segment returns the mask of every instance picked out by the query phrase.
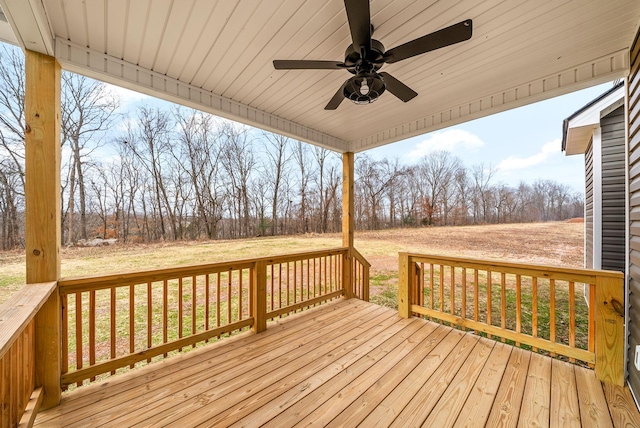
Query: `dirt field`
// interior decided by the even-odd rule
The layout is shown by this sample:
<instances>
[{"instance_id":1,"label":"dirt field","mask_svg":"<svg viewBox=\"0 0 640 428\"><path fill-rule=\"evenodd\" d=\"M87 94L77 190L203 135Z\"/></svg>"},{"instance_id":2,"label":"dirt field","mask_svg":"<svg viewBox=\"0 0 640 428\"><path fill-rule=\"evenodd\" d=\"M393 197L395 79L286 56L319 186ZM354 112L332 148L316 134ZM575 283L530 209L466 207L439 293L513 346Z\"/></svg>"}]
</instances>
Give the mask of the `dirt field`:
<instances>
[{"instance_id":1,"label":"dirt field","mask_svg":"<svg viewBox=\"0 0 640 428\"><path fill-rule=\"evenodd\" d=\"M584 225L580 223L556 222L546 223L408 229L356 232L355 246L372 263L372 295L381 293L385 287L394 283L397 276L398 252L405 251L486 259L495 259L537 264L581 267L583 262L583 235ZM153 268L194 264L336 247L341 245L341 238L339 234L310 235L226 241L216 241L169 243L130 246L118 245L111 247L62 249L62 277L114 273ZM0 304L24 283L24 254L17 252L0 252Z\"/></svg>"}]
</instances>

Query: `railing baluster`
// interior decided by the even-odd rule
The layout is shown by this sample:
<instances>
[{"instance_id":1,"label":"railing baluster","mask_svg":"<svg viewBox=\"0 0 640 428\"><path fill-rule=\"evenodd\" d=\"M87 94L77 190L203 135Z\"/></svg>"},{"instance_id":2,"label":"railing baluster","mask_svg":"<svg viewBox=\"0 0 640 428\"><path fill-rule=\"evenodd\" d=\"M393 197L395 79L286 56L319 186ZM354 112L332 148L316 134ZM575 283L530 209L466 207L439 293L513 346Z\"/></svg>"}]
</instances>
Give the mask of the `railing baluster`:
<instances>
[{"instance_id":1,"label":"railing baluster","mask_svg":"<svg viewBox=\"0 0 640 428\"><path fill-rule=\"evenodd\" d=\"M439 297L440 303L439 310L444 312L445 311L444 302L444 267L443 265L439 265L439 293L440 293Z\"/></svg>"},{"instance_id":2,"label":"railing baluster","mask_svg":"<svg viewBox=\"0 0 640 428\"><path fill-rule=\"evenodd\" d=\"M178 280L178 338L183 338L183 279L181 276ZM183 348L181 346L178 351L181 352Z\"/></svg>"},{"instance_id":3,"label":"railing baluster","mask_svg":"<svg viewBox=\"0 0 640 428\"><path fill-rule=\"evenodd\" d=\"M461 278L461 285L462 283L461 292L461 317L463 318L467 318L467 307L466 303L467 297L467 270L464 266L462 269Z\"/></svg>"},{"instance_id":4,"label":"railing baluster","mask_svg":"<svg viewBox=\"0 0 640 428\"><path fill-rule=\"evenodd\" d=\"M89 293L89 359L89 366L95 365L96 357L96 349L95 345L96 341L96 291L92 289ZM91 381L95 381L95 375L89 380Z\"/></svg>"},{"instance_id":5,"label":"railing baluster","mask_svg":"<svg viewBox=\"0 0 640 428\"><path fill-rule=\"evenodd\" d=\"M270 309L273 310L274 308L274 263L270 265L271 270L270 289Z\"/></svg>"},{"instance_id":6,"label":"railing baluster","mask_svg":"<svg viewBox=\"0 0 640 428\"><path fill-rule=\"evenodd\" d=\"M82 294L82 292L75 293L75 304L76 312L75 316L76 320L75 322L76 340L76 369L81 369L83 366L83 347L82 324ZM76 386L81 386L83 382L78 382Z\"/></svg>"},{"instance_id":7,"label":"railing baluster","mask_svg":"<svg viewBox=\"0 0 640 428\"><path fill-rule=\"evenodd\" d=\"M310 292L311 283L310 274L310 260L306 260L306 268L307 288L307 295L309 299L311 295Z\"/></svg>"},{"instance_id":8,"label":"railing baluster","mask_svg":"<svg viewBox=\"0 0 640 428\"><path fill-rule=\"evenodd\" d=\"M487 321L486 321L488 325L492 325L492 271L487 270L487 278L486 282L487 282L486 288L487 292ZM491 334L487 334L488 339L492 337Z\"/></svg>"},{"instance_id":9,"label":"railing baluster","mask_svg":"<svg viewBox=\"0 0 640 428\"><path fill-rule=\"evenodd\" d=\"M506 306L506 274L503 272L501 272L501 328L506 329L506 319L507 315ZM505 341L505 337L501 338L503 344Z\"/></svg>"},{"instance_id":10,"label":"railing baluster","mask_svg":"<svg viewBox=\"0 0 640 428\"><path fill-rule=\"evenodd\" d=\"M196 276L192 276L192 295L191 316L192 320L191 325L191 335L194 335L196 332L196 323L197 301L197 283ZM192 348L195 348L196 344L192 344Z\"/></svg>"},{"instance_id":11,"label":"railing baluster","mask_svg":"<svg viewBox=\"0 0 640 428\"><path fill-rule=\"evenodd\" d=\"M521 306L522 302L521 297L521 275L517 274L516 277L516 332L521 334L522 322L522 310ZM520 342L516 342L516 346L520 346Z\"/></svg>"},{"instance_id":12,"label":"railing baluster","mask_svg":"<svg viewBox=\"0 0 640 428\"><path fill-rule=\"evenodd\" d=\"M116 312L116 288L111 286L110 291L110 356L112 359L116 357ZM111 370L111 375L115 374L115 370Z\"/></svg>"},{"instance_id":13,"label":"railing baluster","mask_svg":"<svg viewBox=\"0 0 640 428\"><path fill-rule=\"evenodd\" d=\"M278 267L279 271L278 280L278 309L282 307L282 292L283 294L282 288L283 268L282 263L279 263Z\"/></svg>"},{"instance_id":14,"label":"railing baluster","mask_svg":"<svg viewBox=\"0 0 640 428\"><path fill-rule=\"evenodd\" d=\"M221 325L221 272L218 272L217 275L216 280L217 278L216 287L216 327L220 327ZM219 338L222 336L218 335L217 337Z\"/></svg>"},{"instance_id":15,"label":"railing baluster","mask_svg":"<svg viewBox=\"0 0 640 428\"><path fill-rule=\"evenodd\" d=\"M298 285L297 270L298 272L298 262L294 260L293 265L293 304L297 303ZM289 296L288 295L287 301L287 305L289 305L290 304L289 300Z\"/></svg>"},{"instance_id":16,"label":"railing baluster","mask_svg":"<svg viewBox=\"0 0 640 428\"><path fill-rule=\"evenodd\" d=\"M205 273L205 305L204 309L205 315L204 324L205 331L209 331L210 321L210 275ZM207 343L210 341L208 337L205 342Z\"/></svg>"},{"instance_id":17,"label":"railing baluster","mask_svg":"<svg viewBox=\"0 0 640 428\"><path fill-rule=\"evenodd\" d=\"M550 336L549 340L554 343L556 342L556 326L555 295L555 279L550 279L549 288L549 300L550 298L549 307L550 331ZM555 356L555 352L551 352L551 357Z\"/></svg>"},{"instance_id":18,"label":"railing baluster","mask_svg":"<svg viewBox=\"0 0 640 428\"><path fill-rule=\"evenodd\" d=\"M430 267L429 271L430 291L430 309L434 309L434 294L435 290L434 281L434 264L430 263L429 265Z\"/></svg>"},{"instance_id":19,"label":"railing baluster","mask_svg":"<svg viewBox=\"0 0 640 428\"><path fill-rule=\"evenodd\" d=\"M474 321L478 321L479 319L479 274L477 269L474 269Z\"/></svg>"},{"instance_id":20,"label":"railing baluster","mask_svg":"<svg viewBox=\"0 0 640 428\"><path fill-rule=\"evenodd\" d=\"M69 371L69 342L68 337L69 333L68 328L68 320L69 316L68 303L68 295L64 293L61 297L62 318L61 323L61 335L62 333L61 342L62 349L61 362L61 373L64 374ZM114 335L113 328L112 330L112 336ZM2 372L0 370L0 375Z\"/></svg>"},{"instance_id":21,"label":"railing baluster","mask_svg":"<svg viewBox=\"0 0 640 428\"><path fill-rule=\"evenodd\" d=\"M163 343L168 343L168 328L169 330L168 321L168 282L165 278L163 281ZM167 358L167 353L163 353L164 357Z\"/></svg>"},{"instance_id":22,"label":"railing baluster","mask_svg":"<svg viewBox=\"0 0 640 428\"><path fill-rule=\"evenodd\" d=\"M129 290L129 352L134 354L135 350L135 285L130 285ZM134 364L130 364L130 368L134 368Z\"/></svg>"},{"instance_id":23,"label":"railing baluster","mask_svg":"<svg viewBox=\"0 0 640 428\"><path fill-rule=\"evenodd\" d=\"M238 290L238 296L239 294L238 301L238 319L241 320L243 319L243 298L242 294L243 286L243 270L239 269L238 273L239 277L238 283L239 285Z\"/></svg>"},{"instance_id":24,"label":"railing baluster","mask_svg":"<svg viewBox=\"0 0 640 428\"><path fill-rule=\"evenodd\" d=\"M227 284L227 322L228 324L232 322L232 282L233 270L229 269L228 273Z\"/></svg>"},{"instance_id":25,"label":"railing baluster","mask_svg":"<svg viewBox=\"0 0 640 428\"><path fill-rule=\"evenodd\" d=\"M532 275L532 288L531 292L532 306L532 335L534 338L538 337L538 282L538 278ZM532 351L537 352L538 349L534 346Z\"/></svg>"},{"instance_id":26,"label":"railing baluster","mask_svg":"<svg viewBox=\"0 0 640 428\"><path fill-rule=\"evenodd\" d=\"M450 270L450 312L453 316L455 313L455 267L451 265Z\"/></svg>"},{"instance_id":27,"label":"railing baluster","mask_svg":"<svg viewBox=\"0 0 640 428\"><path fill-rule=\"evenodd\" d=\"M589 284L589 303L588 307L589 317L589 327L588 344L588 348L589 352L595 352L595 295L596 293L595 284Z\"/></svg>"},{"instance_id":28,"label":"railing baluster","mask_svg":"<svg viewBox=\"0 0 640 428\"><path fill-rule=\"evenodd\" d=\"M571 280L568 285L569 291L569 347L575 347L575 294L575 283ZM570 357L570 362L575 362L575 358Z\"/></svg>"},{"instance_id":29,"label":"railing baluster","mask_svg":"<svg viewBox=\"0 0 640 428\"><path fill-rule=\"evenodd\" d=\"M147 347L148 349L152 347L152 321L153 317L152 306L152 284L149 280L147 283ZM151 362L150 357L146 362Z\"/></svg>"}]
</instances>

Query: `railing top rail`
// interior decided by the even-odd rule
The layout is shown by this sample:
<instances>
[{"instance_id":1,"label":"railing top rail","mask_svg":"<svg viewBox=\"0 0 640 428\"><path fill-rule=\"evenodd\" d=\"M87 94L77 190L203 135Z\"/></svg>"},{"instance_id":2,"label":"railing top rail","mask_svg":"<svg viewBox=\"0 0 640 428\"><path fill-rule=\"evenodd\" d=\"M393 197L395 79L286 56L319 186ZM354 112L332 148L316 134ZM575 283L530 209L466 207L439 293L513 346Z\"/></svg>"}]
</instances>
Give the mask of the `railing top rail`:
<instances>
[{"instance_id":1,"label":"railing top rail","mask_svg":"<svg viewBox=\"0 0 640 428\"><path fill-rule=\"evenodd\" d=\"M19 335L33 318L51 295L56 288L56 282L48 282L46 283L28 284L21 288L0 306L0 359L6 353Z\"/></svg>"},{"instance_id":2,"label":"railing top rail","mask_svg":"<svg viewBox=\"0 0 640 428\"><path fill-rule=\"evenodd\" d=\"M356 248L352 248L352 252L355 257L361 264L366 266L370 269L371 265L366 259Z\"/></svg>"},{"instance_id":3,"label":"railing top rail","mask_svg":"<svg viewBox=\"0 0 640 428\"><path fill-rule=\"evenodd\" d=\"M595 282L595 277L604 277L620 279L624 279L624 274L620 272L579 268L571 268L556 266L547 266L524 263L507 262L495 260L487 260L464 257L458 257L401 252L400 255L405 255L414 261L427 263L455 265L461 267L477 268L483 270L490 270L496 272L512 272L516 271L520 272L524 275L531 274L538 272L537 276L552 276L544 273L550 273L563 275L568 277L567 280L589 283Z\"/></svg>"},{"instance_id":4,"label":"railing top rail","mask_svg":"<svg viewBox=\"0 0 640 428\"><path fill-rule=\"evenodd\" d=\"M138 284L163 280L170 280L188 276L195 276L232 270L251 268L255 263L262 261L268 264L300 260L327 255L340 254L348 250L344 247L313 251L293 253L289 254L237 260L233 261L184 266L172 268L165 268L106 275L97 275L59 279L60 293L65 294L85 290L87 284L91 284L91 289L99 289L132 284Z\"/></svg>"}]
</instances>

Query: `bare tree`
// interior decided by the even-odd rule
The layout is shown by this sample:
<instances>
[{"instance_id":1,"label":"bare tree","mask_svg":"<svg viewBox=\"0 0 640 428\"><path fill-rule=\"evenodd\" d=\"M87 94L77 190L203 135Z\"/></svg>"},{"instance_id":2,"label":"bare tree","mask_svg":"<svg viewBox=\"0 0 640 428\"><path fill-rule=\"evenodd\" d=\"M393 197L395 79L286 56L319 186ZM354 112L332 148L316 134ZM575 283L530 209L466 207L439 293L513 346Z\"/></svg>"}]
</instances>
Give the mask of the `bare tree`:
<instances>
[{"instance_id":1,"label":"bare tree","mask_svg":"<svg viewBox=\"0 0 640 428\"><path fill-rule=\"evenodd\" d=\"M62 105L61 118L62 144L70 147L69 179L68 183L69 195L67 223L68 229L67 240L72 243L74 239L74 218L76 185L79 197L80 211L80 235L82 239L87 239L87 211L85 177L86 168L93 152L103 144L102 136L111 128L117 117L116 111L119 107L119 101L107 88L105 84L83 76L68 72L62 72Z\"/></svg>"},{"instance_id":2,"label":"bare tree","mask_svg":"<svg viewBox=\"0 0 640 428\"><path fill-rule=\"evenodd\" d=\"M271 235L275 235L277 230L278 216L278 207L281 187L283 181L288 179L289 170L288 165L291 155L289 149L291 143L289 138L278 134L263 132L262 135L265 141L265 154L268 161L264 167L264 174L268 179L271 190Z\"/></svg>"},{"instance_id":3,"label":"bare tree","mask_svg":"<svg viewBox=\"0 0 640 428\"><path fill-rule=\"evenodd\" d=\"M236 236L250 236L251 232L251 211L250 178L256 163L252 147L249 140L248 129L229 123L225 123L222 127L222 133L224 137L221 160L228 177L229 183L229 193L240 223L240 227Z\"/></svg>"}]
</instances>

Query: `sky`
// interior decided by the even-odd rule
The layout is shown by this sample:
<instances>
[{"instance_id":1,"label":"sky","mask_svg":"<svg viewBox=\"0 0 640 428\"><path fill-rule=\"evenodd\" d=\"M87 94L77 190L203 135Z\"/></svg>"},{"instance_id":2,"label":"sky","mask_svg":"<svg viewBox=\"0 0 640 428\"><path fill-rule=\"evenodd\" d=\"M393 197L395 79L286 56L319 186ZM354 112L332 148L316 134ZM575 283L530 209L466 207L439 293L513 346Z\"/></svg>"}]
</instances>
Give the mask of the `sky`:
<instances>
[{"instance_id":1,"label":"sky","mask_svg":"<svg viewBox=\"0 0 640 428\"><path fill-rule=\"evenodd\" d=\"M427 153L437 150L447 150L462 160L463 164L469 167L481 163L496 168L495 183L501 182L515 187L521 180L530 183L540 179L550 179L567 185L579 192L584 192L584 155L567 156L561 151L562 129L563 120L612 87L613 83L607 83L551 99L447 128L368 151L375 160L385 157L399 157L402 163L409 164L416 161Z\"/></svg>"},{"instance_id":2,"label":"sky","mask_svg":"<svg viewBox=\"0 0 640 428\"><path fill-rule=\"evenodd\" d=\"M562 128L563 120L612 87L613 83L607 83L559 97L478 119L367 151L374 159L398 157L403 164L411 164L430 152L437 150L446 150L458 157L467 168L480 163L495 168L494 182L515 186L521 181L531 183L539 179L550 179L567 185L577 192L584 192L584 155L566 156L561 150ZM123 110L134 111L140 104L169 104L135 92L113 86L113 90L120 96Z\"/></svg>"}]
</instances>

